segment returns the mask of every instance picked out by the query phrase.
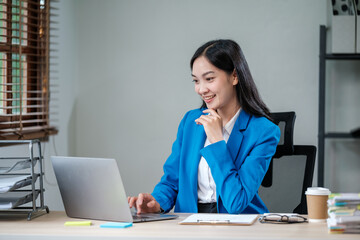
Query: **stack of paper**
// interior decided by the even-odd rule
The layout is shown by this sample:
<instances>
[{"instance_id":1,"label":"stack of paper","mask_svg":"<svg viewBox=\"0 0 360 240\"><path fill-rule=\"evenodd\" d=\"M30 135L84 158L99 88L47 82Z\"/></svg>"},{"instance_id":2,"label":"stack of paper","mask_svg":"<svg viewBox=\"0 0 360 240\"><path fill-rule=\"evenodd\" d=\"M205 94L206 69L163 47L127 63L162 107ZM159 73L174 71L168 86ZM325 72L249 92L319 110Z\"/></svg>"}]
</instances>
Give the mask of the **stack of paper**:
<instances>
[{"instance_id":1,"label":"stack of paper","mask_svg":"<svg viewBox=\"0 0 360 240\"><path fill-rule=\"evenodd\" d=\"M25 191L23 192L9 192L1 194L0 201L0 210L10 209L18 207L18 206L29 202L33 200L33 197L32 192ZM35 193L35 200L37 197L39 192L37 190Z\"/></svg>"},{"instance_id":2,"label":"stack of paper","mask_svg":"<svg viewBox=\"0 0 360 240\"><path fill-rule=\"evenodd\" d=\"M0 193L4 193L9 191L14 190L18 188L26 186L31 184L31 175L19 175L21 176L13 175L0 175ZM0 196L1 198L1 194Z\"/></svg>"},{"instance_id":3,"label":"stack of paper","mask_svg":"<svg viewBox=\"0 0 360 240\"><path fill-rule=\"evenodd\" d=\"M328 223L329 233L360 233L360 193L340 193L338 194L331 194L328 201L328 215L329 213Z\"/></svg>"}]
</instances>

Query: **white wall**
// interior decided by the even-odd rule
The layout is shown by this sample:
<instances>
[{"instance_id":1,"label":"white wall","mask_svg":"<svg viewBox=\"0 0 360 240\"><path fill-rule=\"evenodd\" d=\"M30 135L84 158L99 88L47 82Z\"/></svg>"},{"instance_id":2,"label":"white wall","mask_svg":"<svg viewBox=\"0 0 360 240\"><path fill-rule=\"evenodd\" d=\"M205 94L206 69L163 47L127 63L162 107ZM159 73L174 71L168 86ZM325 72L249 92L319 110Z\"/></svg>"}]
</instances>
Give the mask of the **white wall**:
<instances>
[{"instance_id":1,"label":"white wall","mask_svg":"<svg viewBox=\"0 0 360 240\"><path fill-rule=\"evenodd\" d=\"M244 0L108 0L104 1L90 0L62 0L60 4L60 113L59 134L46 145L46 157L55 153L54 144L58 155L68 155L117 158L127 193L131 195L151 191L162 175L162 165L170 153L179 122L186 111L200 106L201 101L194 91L188 62L195 50L206 41L219 38L232 38L241 45L261 95L272 111L294 111L298 114L295 126L295 143L317 145L319 24L326 24L326 0L315 1L311 0L262 0L258 1ZM47 157L47 169L46 200L51 209L63 209L57 187L52 185L55 180ZM351 152L344 157L353 156L347 168L359 170L359 150L355 147L338 147L343 152ZM346 185L332 167L329 171L336 179L327 182L329 187ZM357 72L349 75L350 86L341 93L353 92L351 85L355 83ZM359 110L349 116L352 126L360 116ZM354 104L342 105L342 111L354 110ZM354 183L351 190L360 191ZM328 100L332 107L337 109L337 105ZM352 141L352 146L359 143ZM332 159L335 154L330 152Z\"/></svg>"},{"instance_id":2,"label":"white wall","mask_svg":"<svg viewBox=\"0 0 360 240\"><path fill-rule=\"evenodd\" d=\"M230 38L236 40L242 47L262 96L272 111L283 111L294 110L297 114L295 134L295 144L317 144L318 80L318 47L319 25L326 23L326 1L209 1L203 0L157 1L97 1L85 0L76 2L79 64L79 90L75 113L76 125L76 154L80 156L114 157L118 160L128 194L135 194L139 192L150 192L162 174L162 166L170 152L180 119L187 110L200 106L200 99L194 92L190 74L189 61L196 48L208 40L219 38Z\"/></svg>"}]
</instances>

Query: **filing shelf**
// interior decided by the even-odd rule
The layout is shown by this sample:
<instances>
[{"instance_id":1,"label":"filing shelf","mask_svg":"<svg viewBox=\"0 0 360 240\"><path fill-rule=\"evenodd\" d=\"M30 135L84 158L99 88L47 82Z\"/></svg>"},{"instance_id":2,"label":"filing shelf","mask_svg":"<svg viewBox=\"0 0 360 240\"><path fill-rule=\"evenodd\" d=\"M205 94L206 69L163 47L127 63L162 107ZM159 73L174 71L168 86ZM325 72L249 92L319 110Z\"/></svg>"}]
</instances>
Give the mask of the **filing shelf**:
<instances>
[{"instance_id":1,"label":"filing shelf","mask_svg":"<svg viewBox=\"0 0 360 240\"><path fill-rule=\"evenodd\" d=\"M6 160L10 162L15 161L30 161L30 166L25 168L21 170L16 170L13 172L5 173L1 173L0 175L31 175L31 184L25 186L21 186L17 189L8 191L11 192L26 192L32 195L26 196L27 201L13 208L0 210L0 214L10 215L17 214L23 214L27 215L27 220L30 220L35 217L40 216L46 213L49 213L49 209L44 203L44 197L43 176L44 174L42 165L43 157L41 151L41 145L39 140L14 140L8 141L0 140L0 146L21 145L28 144L28 156L21 157L3 156L0 157L0 161ZM35 153L33 152L37 146L37 152Z\"/></svg>"},{"instance_id":2,"label":"filing shelf","mask_svg":"<svg viewBox=\"0 0 360 240\"><path fill-rule=\"evenodd\" d=\"M356 139L350 133L342 132L325 132L325 108L326 72L326 60L360 60L360 54L326 54L326 28L323 24L320 27L320 38L319 71L319 110L318 133L318 186L323 187L324 185L324 180L325 148L325 138L340 139Z\"/></svg>"}]
</instances>

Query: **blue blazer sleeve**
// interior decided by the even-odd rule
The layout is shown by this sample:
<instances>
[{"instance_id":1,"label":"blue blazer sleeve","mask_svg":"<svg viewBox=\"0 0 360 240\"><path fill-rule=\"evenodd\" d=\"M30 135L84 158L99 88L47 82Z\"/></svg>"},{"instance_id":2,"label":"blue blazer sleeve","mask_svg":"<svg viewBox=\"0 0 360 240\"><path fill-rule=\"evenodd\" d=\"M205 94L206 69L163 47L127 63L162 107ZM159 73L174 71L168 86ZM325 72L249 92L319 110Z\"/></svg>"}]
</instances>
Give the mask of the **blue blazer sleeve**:
<instances>
[{"instance_id":1,"label":"blue blazer sleeve","mask_svg":"<svg viewBox=\"0 0 360 240\"><path fill-rule=\"evenodd\" d=\"M218 197L218 202L221 201L227 213L242 213L254 199L269 166L271 160L276 150L280 135L279 127L264 118L259 118L252 116L247 127L239 130L234 127L233 131L227 144L222 141L209 145L200 151L206 160L211 170L212 175L216 184L216 189ZM232 143L230 142L231 138L241 142L241 145L238 152L233 147Z\"/></svg>"}]
</instances>

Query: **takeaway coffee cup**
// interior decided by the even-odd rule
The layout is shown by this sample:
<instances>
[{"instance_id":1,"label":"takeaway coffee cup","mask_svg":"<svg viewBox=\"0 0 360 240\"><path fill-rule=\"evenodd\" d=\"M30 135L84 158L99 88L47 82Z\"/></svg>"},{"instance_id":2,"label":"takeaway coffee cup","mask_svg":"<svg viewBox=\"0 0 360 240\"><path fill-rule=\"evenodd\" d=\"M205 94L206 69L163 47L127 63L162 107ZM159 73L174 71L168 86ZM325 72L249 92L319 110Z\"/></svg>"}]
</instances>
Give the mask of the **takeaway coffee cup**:
<instances>
[{"instance_id":1,"label":"takeaway coffee cup","mask_svg":"<svg viewBox=\"0 0 360 240\"><path fill-rule=\"evenodd\" d=\"M307 201L307 205L309 222L325 222L328 217L327 208L327 203L328 197L331 192L326 188L316 187L307 188L307 189L306 193L305 191Z\"/></svg>"}]
</instances>

